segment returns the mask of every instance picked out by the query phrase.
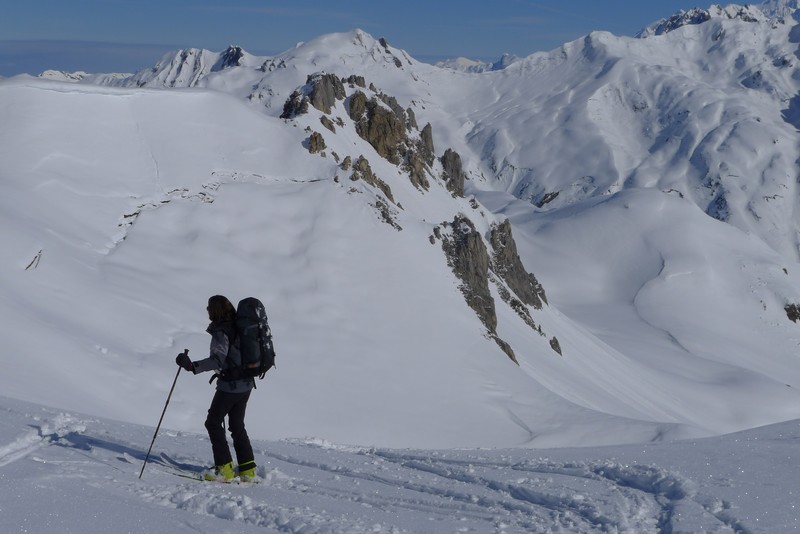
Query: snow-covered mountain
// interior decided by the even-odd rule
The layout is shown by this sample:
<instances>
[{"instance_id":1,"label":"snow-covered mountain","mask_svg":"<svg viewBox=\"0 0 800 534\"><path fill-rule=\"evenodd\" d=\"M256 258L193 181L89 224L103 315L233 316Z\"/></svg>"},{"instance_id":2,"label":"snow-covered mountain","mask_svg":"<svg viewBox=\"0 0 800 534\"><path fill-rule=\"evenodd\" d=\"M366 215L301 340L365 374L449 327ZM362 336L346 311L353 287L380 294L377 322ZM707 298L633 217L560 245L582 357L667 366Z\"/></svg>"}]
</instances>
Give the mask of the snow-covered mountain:
<instances>
[{"instance_id":1,"label":"snow-covered mountain","mask_svg":"<svg viewBox=\"0 0 800 534\"><path fill-rule=\"evenodd\" d=\"M468 58L461 57L449 60L437 62L436 66L464 72L476 73L480 73L492 71L501 70L522 59L511 54L504 54L500 59L494 62L487 62L472 60Z\"/></svg>"},{"instance_id":2,"label":"snow-covered mountain","mask_svg":"<svg viewBox=\"0 0 800 534\"><path fill-rule=\"evenodd\" d=\"M772 24L784 24L791 19L798 8L797 0L767 0L766 2L756 5L747 4L743 5L734 4L724 5L714 4L707 9L697 7L689 10L681 10L670 17L662 19L644 28L637 36L644 37L664 34L687 25L696 25L705 23L713 19L739 20L745 22L754 22Z\"/></svg>"},{"instance_id":3,"label":"snow-covered mountain","mask_svg":"<svg viewBox=\"0 0 800 534\"><path fill-rule=\"evenodd\" d=\"M192 49L166 55L152 68L128 76L100 75L69 81L17 77L0 82L2 218L3 275L0 284L4 344L13 363L0 379L6 396L137 423L153 423L174 372L174 355L185 348L197 359L207 350L204 308L208 295L258 296L268 305L279 362L253 399L251 435L265 439L312 436L339 442L402 447L551 446L634 442L725 433L800 417L797 306L800 301L797 204L797 48L793 1L746 8L758 17L729 16L736 8L711 8L708 16L628 39L601 32L488 72L472 73L429 65L360 30L319 37L273 57L256 57L235 46L221 52ZM180 430L196 429L206 408L210 389L201 377L182 377L166 424Z\"/></svg>"},{"instance_id":4,"label":"snow-covered mountain","mask_svg":"<svg viewBox=\"0 0 800 534\"><path fill-rule=\"evenodd\" d=\"M797 0L773 0L759 6L718 6L678 13L627 39L603 32L487 70L428 65L359 30L320 37L273 57L257 57L235 46L221 52L192 49L167 54L151 69L128 75L51 72L0 80L0 334L3 340L0 441L0 531L171 532L182 530L256 532L502 531L507 532L785 532L797 528L794 455L800 415L800 273L797 208L798 142ZM211 459L202 424L212 391L205 377L180 373L144 479L137 477L176 370L174 356L187 347L195 360L207 354L205 300L216 292L237 299L254 294L267 304L279 361L251 398L247 421L263 485L210 487L175 476L177 468L198 472Z\"/></svg>"}]
</instances>

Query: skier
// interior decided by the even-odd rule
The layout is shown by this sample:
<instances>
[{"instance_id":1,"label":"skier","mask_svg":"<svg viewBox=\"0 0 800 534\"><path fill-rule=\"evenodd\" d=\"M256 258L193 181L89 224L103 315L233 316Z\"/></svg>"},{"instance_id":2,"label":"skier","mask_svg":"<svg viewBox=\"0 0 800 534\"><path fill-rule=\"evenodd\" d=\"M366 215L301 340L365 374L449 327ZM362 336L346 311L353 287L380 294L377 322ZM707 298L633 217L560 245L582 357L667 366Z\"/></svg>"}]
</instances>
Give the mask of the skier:
<instances>
[{"instance_id":1,"label":"skier","mask_svg":"<svg viewBox=\"0 0 800 534\"><path fill-rule=\"evenodd\" d=\"M241 481L252 482L257 481L253 450L246 430L244 421L247 405L251 392L255 385L253 378L244 378L236 380L225 380L225 371L239 366L241 362L236 331L236 310L230 301L224 296L216 295L209 298L207 310L211 322L206 331L212 336L210 347L210 357L192 363L187 353L177 355L176 362L182 368L195 374L208 371L216 371L217 382L216 391L210 406L205 424L211 442L215 467L204 474L205 480L228 482L235 478L237 471ZM235 469L225 433L224 419L228 415L229 426L239 467Z\"/></svg>"}]
</instances>

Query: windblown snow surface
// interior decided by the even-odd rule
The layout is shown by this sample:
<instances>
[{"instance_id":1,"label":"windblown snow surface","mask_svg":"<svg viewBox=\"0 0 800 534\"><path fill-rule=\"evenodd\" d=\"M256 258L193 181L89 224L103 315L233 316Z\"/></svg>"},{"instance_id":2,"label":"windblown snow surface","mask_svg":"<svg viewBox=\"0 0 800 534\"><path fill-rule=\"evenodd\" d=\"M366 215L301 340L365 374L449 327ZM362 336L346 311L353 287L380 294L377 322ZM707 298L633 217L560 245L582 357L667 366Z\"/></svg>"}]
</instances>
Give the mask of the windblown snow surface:
<instances>
[{"instance_id":1,"label":"windblown snow surface","mask_svg":"<svg viewBox=\"0 0 800 534\"><path fill-rule=\"evenodd\" d=\"M237 532L317 532L338 533L371 532L789 532L797 529L797 442L800 438L800 424L791 422L718 438L597 448L432 450L345 446L317 438L254 442L262 482L258 485L205 483L182 477L204 468L208 445L206 436L169 430L159 436L154 456L138 479L151 428L89 417L3 398L0 428L0 507L4 532Z\"/></svg>"},{"instance_id":2,"label":"windblown snow surface","mask_svg":"<svg viewBox=\"0 0 800 534\"><path fill-rule=\"evenodd\" d=\"M424 64L361 31L323 36L272 58L239 51L180 50L136 75L20 76L0 81L0 326L4 367L0 380L0 525L10 532L382 532L788 532L800 525L795 507L800 406L800 329L785 309L800 302L797 196L798 52L796 1L772 1L762 6L727 6L663 21L636 39L601 33L476 74ZM173 357L186 348L195 360L208 354L206 300L219 292L234 300L253 295L266 302L279 360L252 396L247 421L263 485L217 486L175 476L175 466L195 472L211 460L202 425L212 391L205 377L181 373L143 479L137 476L176 371ZM485 238L493 225L510 219L521 260L543 285L548 301L542 309L528 308L535 330L500 298L504 284L491 280L499 337L513 348L518 364L507 357L466 302L440 244L457 214L468 217ZM465 198L446 191L438 159L428 170L429 189L414 187L404 169L382 158L358 133L346 109L358 90L393 97L423 125L431 123L436 158L452 147L460 154L468 180ZM315 108L287 120L279 118L288 97L319 72L364 76L365 88L349 82L328 115ZM342 168L363 154L394 199ZM313 130L325 139L324 154L307 150Z\"/></svg>"}]
</instances>

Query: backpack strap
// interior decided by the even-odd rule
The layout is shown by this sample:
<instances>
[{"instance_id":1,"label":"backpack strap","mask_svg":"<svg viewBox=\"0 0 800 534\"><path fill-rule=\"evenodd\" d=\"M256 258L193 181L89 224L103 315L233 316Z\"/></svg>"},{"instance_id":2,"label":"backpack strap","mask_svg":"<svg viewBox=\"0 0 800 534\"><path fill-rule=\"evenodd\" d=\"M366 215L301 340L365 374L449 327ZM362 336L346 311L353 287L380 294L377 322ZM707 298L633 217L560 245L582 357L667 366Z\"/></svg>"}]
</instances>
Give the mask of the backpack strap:
<instances>
[{"instance_id":1,"label":"backpack strap","mask_svg":"<svg viewBox=\"0 0 800 534\"><path fill-rule=\"evenodd\" d=\"M228 348L223 362L228 367L226 368L214 373L209 380L209 384L212 384L216 379L228 381L235 381L240 378L226 378L226 371L234 370L238 369L236 363L231 357L231 348L233 347L238 350L239 343L238 334L236 328L225 328L220 325L217 331L221 331L228 341Z\"/></svg>"}]
</instances>

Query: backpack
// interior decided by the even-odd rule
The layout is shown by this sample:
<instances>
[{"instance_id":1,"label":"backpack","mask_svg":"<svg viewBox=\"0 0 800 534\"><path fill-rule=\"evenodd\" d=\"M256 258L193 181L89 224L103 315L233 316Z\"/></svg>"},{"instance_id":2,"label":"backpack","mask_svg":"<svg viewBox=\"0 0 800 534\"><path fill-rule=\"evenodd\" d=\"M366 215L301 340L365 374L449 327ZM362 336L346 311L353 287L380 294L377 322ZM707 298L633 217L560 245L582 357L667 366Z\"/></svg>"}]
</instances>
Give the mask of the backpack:
<instances>
[{"instance_id":1,"label":"backpack","mask_svg":"<svg viewBox=\"0 0 800 534\"><path fill-rule=\"evenodd\" d=\"M257 298L249 297L238 302L237 311L235 344L238 348L240 355L241 365L227 369L220 374L220 379L230 381L258 377L262 379L267 371L275 366L275 353L272 338L265 307Z\"/></svg>"},{"instance_id":2,"label":"backpack","mask_svg":"<svg viewBox=\"0 0 800 534\"><path fill-rule=\"evenodd\" d=\"M265 373L275 365L275 353L272 338L265 307L257 298L249 297L238 302L237 311L236 328L242 364L242 376L247 377L258 377L263 379Z\"/></svg>"}]
</instances>

